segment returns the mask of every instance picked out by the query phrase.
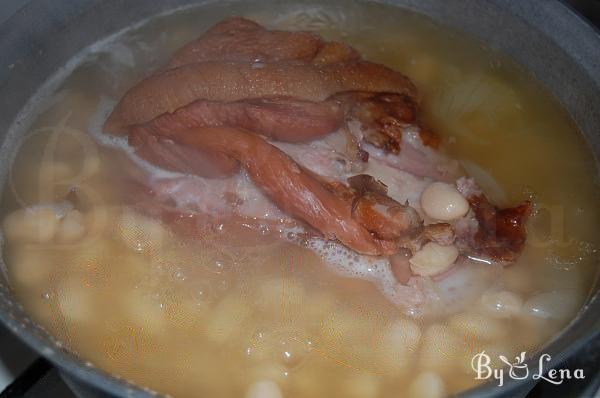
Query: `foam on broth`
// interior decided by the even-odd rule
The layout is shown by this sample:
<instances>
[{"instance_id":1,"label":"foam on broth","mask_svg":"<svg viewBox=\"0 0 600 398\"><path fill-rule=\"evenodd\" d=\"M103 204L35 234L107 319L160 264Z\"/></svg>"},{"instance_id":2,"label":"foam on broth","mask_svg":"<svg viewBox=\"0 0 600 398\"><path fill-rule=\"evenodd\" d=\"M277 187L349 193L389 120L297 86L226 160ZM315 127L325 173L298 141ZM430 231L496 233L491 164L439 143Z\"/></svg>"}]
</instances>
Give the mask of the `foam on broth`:
<instances>
[{"instance_id":1,"label":"foam on broth","mask_svg":"<svg viewBox=\"0 0 600 398\"><path fill-rule=\"evenodd\" d=\"M16 158L2 203L6 212L43 203L63 203L75 186L81 210L45 233L55 236L51 243L43 240L35 220L52 220L42 211L29 211L4 227L18 229L24 238L8 241L3 248L11 286L32 317L79 355L99 367L160 392L176 396L242 396L253 393L302 397L329 396L361 397L438 396L458 392L477 384L470 366L472 354L485 350L495 358L538 349L569 322L587 295L598 266L593 256L598 245L599 193L594 159L565 112L521 70L484 47L418 16L383 6L356 4L302 7L280 3L264 7L210 5L157 18L89 52L64 80L31 129ZM434 284L441 309L426 317L407 317L370 282L347 277L326 266L315 250L348 275L361 267L313 241L312 250L276 239L272 231L249 237L223 226L194 237L180 236L156 221L129 210L123 171L132 167L131 159L118 148L99 145L91 134L107 101L116 101L129 86L165 61L172 51L204 31L216 21L233 14L248 16L269 27L315 30L329 39L341 39L356 47L366 57L406 73L421 90L426 121L442 136L447 147L497 204L513 204L531 195L539 208L529 227L529 242L519 261L508 269L473 264Z\"/></svg>"}]
</instances>

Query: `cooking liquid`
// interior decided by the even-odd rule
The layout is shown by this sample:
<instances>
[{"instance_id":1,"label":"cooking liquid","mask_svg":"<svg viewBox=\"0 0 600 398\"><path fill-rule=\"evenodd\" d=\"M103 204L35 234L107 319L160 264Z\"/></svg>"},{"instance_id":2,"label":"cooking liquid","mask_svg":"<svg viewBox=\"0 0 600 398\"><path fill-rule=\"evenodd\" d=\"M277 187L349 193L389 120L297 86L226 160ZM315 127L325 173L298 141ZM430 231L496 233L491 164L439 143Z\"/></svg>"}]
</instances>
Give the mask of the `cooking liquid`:
<instances>
[{"instance_id":1,"label":"cooking liquid","mask_svg":"<svg viewBox=\"0 0 600 398\"><path fill-rule=\"evenodd\" d=\"M94 365L156 391L175 396L238 396L349 397L440 396L458 392L478 384L470 364L472 356L484 349L500 367L499 354L512 358L522 351L532 353L560 331L576 313L588 293L598 267L596 259L599 192L594 159L566 113L522 70L479 44L416 15L388 7L358 3L302 6L279 3L264 7L208 5L159 17L85 53L73 71L61 81L51 101L40 105L41 115L35 120L15 160L2 202L7 214L19 208L55 202L66 213L74 187L79 210L51 242L30 243L26 222L17 223L25 238L6 241L4 252L10 284L30 315L70 349ZM458 160L497 205L513 205L531 196L537 207L529 226L528 244L518 262L508 268L472 263L456 270L441 281L424 281L439 295L425 316L409 316L392 304L372 282L342 276L308 248L281 241L272 230L251 233L215 223L196 236L185 236L128 208L131 188L123 170L141 171L120 148L99 145L93 136L94 119L107 101L116 101L132 84L164 63L172 51L229 15L243 15L272 28L316 31L326 38L342 40L355 47L366 59L383 63L408 75L421 91L424 119L442 138L449 154Z\"/></svg>"}]
</instances>

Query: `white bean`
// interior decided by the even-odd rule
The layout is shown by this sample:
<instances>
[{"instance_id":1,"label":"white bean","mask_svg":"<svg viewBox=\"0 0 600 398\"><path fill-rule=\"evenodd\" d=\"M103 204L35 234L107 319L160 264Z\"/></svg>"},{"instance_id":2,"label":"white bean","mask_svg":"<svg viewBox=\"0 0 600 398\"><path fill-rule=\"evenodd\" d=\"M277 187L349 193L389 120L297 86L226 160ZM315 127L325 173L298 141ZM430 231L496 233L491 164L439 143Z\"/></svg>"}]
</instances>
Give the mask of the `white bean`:
<instances>
[{"instance_id":1,"label":"white bean","mask_svg":"<svg viewBox=\"0 0 600 398\"><path fill-rule=\"evenodd\" d=\"M41 250L37 250L33 248L18 248L17 250L11 253L10 258L9 275L17 282L28 286L35 285L39 285L49 280L51 269L49 263L50 259L48 254Z\"/></svg>"},{"instance_id":2,"label":"white bean","mask_svg":"<svg viewBox=\"0 0 600 398\"><path fill-rule=\"evenodd\" d=\"M378 396L381 389L380 383L376 376L366 373L360 372L362 373L356 373L350 378L346 382L343 387L343 396L350 398L370 398Z\"/></svg>"},{"instance_id":3,"label":"white bean","mask_svg":"<svg viewBox=\"0 0 600 398\"><path fill-rule=\"evenodd\" d=\"M243 300L240 293L236 294L235 292L229 295L216 305L209 317L210 321L207 326L208 337L213 341L217 343L224 343L232 339L237 332L241 330L242 325L251 314L249 303Z\"/></svg>"},{"instance_id":4,"label":"white bean","mask_svg":"<svg viewBox=\"0 0 600 398\"><path fill-rule=\"evenodd\" d=\"M126 246L137 252L152 252L161 247L167 237L167 232L160 222L140 214L138 214L130 210L124 210L119 220L118 229L121 237Z\"/></svg>"},{"instance_id":5,"label":"white bean","mask_svg":"<svg viewBox=\"0 0 600 398\"><path fill-rule=\"evenodd\" d=\"M252 384L248 390L245 396L247 398L282 398L283 395L278 385L274 382L270 380L261 380Z\"/></svg>"},{"instance_id":6,"label":"white bean","mask_svg":"<svg viewBox=\"0 0 600 398\"><path fill-rule=\"evenodd\" d=\"M359 347L342 343L346 341L358 340L367 336L372 336L373 329L377 327L376 320L373 316L365 311L358 312L352 309L344 310L340 309L333 311L320 322L320 333L322 337L338 344L343 344L341 348L349 352L354 353Z\"/></svg>"},{"instance_id":7,"label":"white bean","mask_svg":"<svg viewBox=\"0 0 600 398\"><path fill-rule=\"evenodd\" d=\"M299 376L293 377L289 380L292 387L291 388L298 396L309 397L317 397L323 394L323 386L320 377L312 377L309 375L297 375Z\"/></svg>"},{"instance_id":8,"label":"white bean","mask_svg":"<svg viewBox=\"0 0 600 398\"><path fill-rule=\"evenodd\" d=\"M56 236L57 240L62 243L72 243L77 241L83 237L85 233L85 222L83 214L77 210L71 210L61 219Z\"/></svg>"},{"instance_id":9,"label":"white bean","mask_svg":"<svg viewBox=\"0 0 600 398\"><path fill-rule=\"evenodd\" d=\"M277 383L283 384L288 381L289 369L282 365L276 362L268 362L257 364L252 367L251 373L251 377L258 380L268 380ZM263 361L266 358L262 358Z\"/></svg>"},{"instance_id":10,"label":"white bean","mask_svg":"<svg viewBox=\"0 0 600 398\"><path fill-rule=\"evenodd\" d=\"M59 219L54 209L48 206L40 206L36 207L16 210L5 217L3 224L4 233L7 239L11 241L17 241L27 243L47 243L54 239L58 227Z\"/></svg>"},{"instance_id":11,"label":"white bean","mask_svg":"<svg viewBox=\"0 0 600 398\"><path fill-rule=\"evenodd\" d=\"M89 288L84 285L84 281L78 278L70 277L61 282L57 296L59 307L64 316L70 320L79 322L87 320L93 317L92 299Z\"/></svg>"},{"instance_id":12,"label":"white bean","mask_svg":"<svg viewBox=\"0 0 600 398\"><path fill-rule=\"evenodd\" d=\"M430 242L426 244L409 260L411 269L415 274L423 276L432 276L446 271L456 260L459 254L458 250L454 245L444 246L440 245L434 242Z\"/></svg>"},{"instance_id":13,"label":"white bean","mask_svg":"<svg viewBox=\"0 0 600 398\"><path fill-rule=\"evenodd\" d=\"M386 334L385 341L394 351L415 351L420 341L422 333L420 326L415 322L409 319L400 319L392 323Z\"/></svg>"},{"instance_id":14,"label":"white bean","mask_svg":"<svg viewBox=\"0 0 600 398\"><path fill-rule=\"evenodd\" d=\"M383 354L382 363L385 367L385 372L406 373L409 369L422 336L421 327L414 321L407 319L399 319L390 325L389 329L385 333L382 342L382 348Z\"/></svg>"},{"instance_id":15,"label":"white bean","mask_svg":"<svg viewBox=\"0 0 600 398\"><path fill-rule=\"evenodd\" d=\"M482 309L487 315L499 318L507 318L518 315L521 311L523 306L523 301L519 295L508 291L501 291L497 292L491 292L483 294L480 300Z\"/></svg>"},{"instance_id":16,"label":"white bean","mask_svg":"<svg viewBox=\"0 0 600 398\"><path fill-rule=\"evenodd\" d=\"M574 290L557 290L538 294L528 299L524 305L524 312L531 316L544 319L565 320L573 317L580 306L580 298Z\"/></svg>"},{"instance_id":17,"label":"white bean","mask_svg":"<svg viewBox=\"0 0 600 398\"><path fill-rule=\"evenodd\" d=\"M500 339L507 334L507 328L499 320L477 313L461 313L453 316L449 321L450 327L459 334L475 337L475 338L487 341L492 341Z\"/></svg>"},{"instance_id":18,"label":"white bean","mask_svg":"<svg viewBox=\"0 0 600 398\"><path fill-rule=\"evenodd\" d=\"M446 389L443 381L440 376L433 372L429 371L426 371L419 374L412 382L409 387L408 394L409 398L442 398L446 396Z\"/></svg>"},{"instance_id":19,"label":"white bean","mask_svg":"<svg viewBox=\"0 0 600 398\"><path fill-rule=\"evenodd\" d=\"M141 326L150 333L160 334L163 330L166 322L165 314L159 303L154 300L150 295L139 290L135 289L126 294L128 295L125 300L125 309L128 313L128 317L140 326Z\"/></svg>"},{"instance_id":20,"label":"white bean","mask_svg":"<svg viewBox=\"0 0 600 398\"><path fill-rule=\"evenodd\" d=\"M317 291L306 295L306 298L302 302L301 312L302 318L307 320L308 322L321 321L334 311L336 303L334 294L328 291Z\"/></svg>"},{"instance_id":21,"label":"white bean","mask_svg":"<svg viewBox=\"0 0 600 398\"><path fill-rule=\"evenodd\" d=\"M423 52L418 54L413 54L407 66L405 71L409 77L419 85L431 84L432 80L438 75L440 63L430 54Z\"/></svg>"},{"instance_id":22,"label":"white bean","mask_svg":"<svg viewBox=\"0 0 600 398\"><path fill-rule=\"evenodd\" d=\"M112 251L107 241L99 239L93 239L95 240L83 241L69 250L68 260L62 264L66 267L69 267L69 272L80 272L84 274L96 272L102 269L105 265L114 264L114 258L111 257Z\"/></svg>"},{"instance_id":23,"label":"white bean","mask_svg":"<svg viewBox=\"0 0 600 398\"><path fill-rule=\"evenodd\" d=\"M286 319L298 319L303 315L305 309L306 292L301 281L293 278L285 277L280 278L270 278L260 284L258 294L258 307L267 311L274 316L280 316L282 310L285 310L285 315Z\"/></svg>"},{"instance_id":24,"label":"white bean","mask_svg":"<svg viewBox=\"0 0 600 398\"><path fill-rule=\"evenodd\" d=\"M465 343L464 339L459 337L456 333L447 326L439 324L433 324L428 327L423 335L419 358L420 360L420 367L425 370L449 371L455 368L457 361L460 357L462 348L464 348Z\"/></svg>"},{"instance_id":25,"label":"white bean","mask_svg":"<svg viewBox=\"0 0 600 398\"><path fill-rule=\"evenodd\" d=\"M434 182L427 187L423 192L421 196L421 209L431 218L442 221L449 221L457 219L467 214L469 210L469 203L458 191L454 185L441 182Z\"/></svg>"},{"instance_id":26,"label":"white bean","mask_svg":"<svg viewBox=\"0 0 600 398\"><path fill-rule=\"evenodd\" d=\"M114 223L112 222L119 219L118 214L118 208L105 206L94 206L85 216L85 220L87 235L92 238L100 237L105 233L113 232Z\"/></svg>"}]
</instances>

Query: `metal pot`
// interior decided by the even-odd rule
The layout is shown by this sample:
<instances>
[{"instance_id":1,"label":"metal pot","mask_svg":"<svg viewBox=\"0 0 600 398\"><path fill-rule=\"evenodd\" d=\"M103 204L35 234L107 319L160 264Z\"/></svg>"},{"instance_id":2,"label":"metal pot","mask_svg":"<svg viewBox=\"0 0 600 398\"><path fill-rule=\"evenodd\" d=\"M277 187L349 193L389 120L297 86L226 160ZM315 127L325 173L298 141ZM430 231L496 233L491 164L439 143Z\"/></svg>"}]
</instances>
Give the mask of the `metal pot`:
<instances>
[{"instance_id":1,"label":"metal pot","mask_svg":"<svg viewBox=\"0 0 600 398\"><path fill-rule=\"evenodd\" d=\"M492 48L505 53L533 74L563 104L574 120L598 159L600 152L600 35L564 4L553 0L381 0L380 2L406 8L428 16L438 22L478 38ZM17 117L39 87L77 52L100 39L141 20L177 7L210 2L199 0L141 0L137 1L107 0L36 0L28 3L0 26L0 127L3 143L0 159L0 185L4 185L16 133L6 134L12 125L23 122ZM14 298L6 281L0 272L0 320L25 342L56 365L70 386L81 396L115 396L148 397L151 393L89 366L63 349L44 331L33 323ZM578 315L564 331L542 350L551 355L552 360L546 367L556 366L600 334L600 293L597 280L587 302ZM464 393L464 397L518 396L531 389L531 380L507 380L503 387L488 383ZM539 357L534 355L528 362L534 367ZM252 1L258 8L261 2Z\"/></svg>"}]
</instances>

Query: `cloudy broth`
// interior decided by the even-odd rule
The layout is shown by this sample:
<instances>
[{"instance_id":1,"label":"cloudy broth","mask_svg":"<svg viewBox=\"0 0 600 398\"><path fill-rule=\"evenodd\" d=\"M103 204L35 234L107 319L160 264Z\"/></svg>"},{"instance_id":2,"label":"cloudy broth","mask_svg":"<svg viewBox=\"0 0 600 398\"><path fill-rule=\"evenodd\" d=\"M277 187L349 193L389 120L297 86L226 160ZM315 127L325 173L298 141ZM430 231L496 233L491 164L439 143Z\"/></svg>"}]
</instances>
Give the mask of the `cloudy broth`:
<instances>
[{"instance_id":1,"label":"cloudy broth","mask_svg":"<svg viewBox=\"0 0 600 398\"><path fill-rule=\"evenodd\" d=\"M16 157L3 197L6 240L3 252L12 289L31 316L73 352L98 367L156 391L175 396L244 396L343 397L442 396L478 385L470 363L473 355L485 349L499 366L498 355L514 358L520 351L535 352L572 320L587 295L596 275L600 195L594 158L566 113L524 71L479 44L416 15L388 7L357 3L327 6L278 4L267 7L208 5L156 18L88 52L59 86L30 129ZM409 76L420 90L425 121L442 137L446 149L499 205L512 205L531 197L537 209L528 225L529 240L519 260L508 268L472 263L438 284L448 295L429 312L412 316L394 306L371 282L341 276L325 266L322 259L307 248L277 239L272 231L252 234L227 225L210 224L202 233L189 237L131 209L128 174L145 173L117 146L97 143L98 115L136 81L166 62L171 52L198 35L220 19L240 14L272 28L313 31L352 44L366 59L382 63ZM26 217L51 218L39 204L63 203L77 196L76 212L64 204L62 224L43 223L42 229ZM467 294L456 307L449 304L455 297ZM35 207L24 215L17 209Z\"/></svg>"}]
</instances>

